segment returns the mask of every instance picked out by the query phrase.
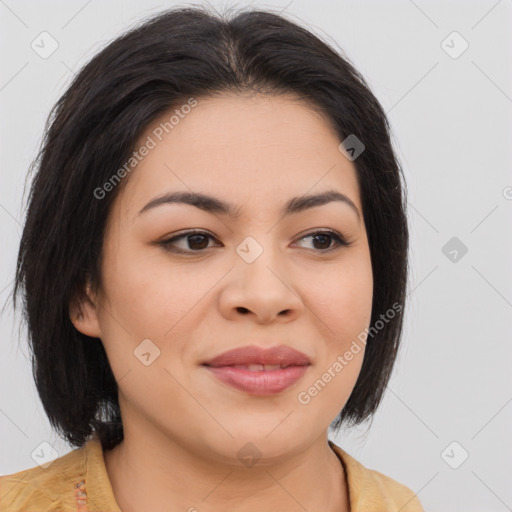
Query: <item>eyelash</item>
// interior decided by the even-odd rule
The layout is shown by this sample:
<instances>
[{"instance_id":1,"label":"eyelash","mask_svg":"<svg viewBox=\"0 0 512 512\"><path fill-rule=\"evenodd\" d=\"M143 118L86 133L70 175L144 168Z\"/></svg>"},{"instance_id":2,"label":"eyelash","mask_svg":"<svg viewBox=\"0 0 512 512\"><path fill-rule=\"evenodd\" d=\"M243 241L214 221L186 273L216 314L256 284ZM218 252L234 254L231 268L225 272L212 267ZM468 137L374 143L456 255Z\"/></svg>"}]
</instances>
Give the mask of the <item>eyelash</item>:
<instances>
[{"instance_id":1,"label":"eyelash","mask_svg":"<svg viewBox=\"0 0 512 512\"><path fill-rule=\"evenodd\" d=\"M159 242L159 244L169 251L181 254L199 254L206 251L209 248L198 250L184 250L175 248L171 246L172 243L183 238L195 235L203 235L216 240L216 238L206 232L198 230L192 230L166 240ZM331 247L322 250L320 249L316 251L325 253L343 247L347 247L351 245L351 243L346 241L342 235L333 230L321 230L302 236L299 240L310 237L320 235L326 235L332 237L337 242L337 246Z\"/></svg>"}]
</instances>

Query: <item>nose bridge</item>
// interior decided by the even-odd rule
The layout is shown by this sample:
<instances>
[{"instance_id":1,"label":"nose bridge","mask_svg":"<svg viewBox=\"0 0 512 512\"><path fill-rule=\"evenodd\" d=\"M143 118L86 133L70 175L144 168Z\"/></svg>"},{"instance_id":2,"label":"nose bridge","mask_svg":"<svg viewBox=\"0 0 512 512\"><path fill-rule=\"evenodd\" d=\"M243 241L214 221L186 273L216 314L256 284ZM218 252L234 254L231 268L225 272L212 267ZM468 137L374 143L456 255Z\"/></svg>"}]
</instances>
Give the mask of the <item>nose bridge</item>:
<instances>
[{"instance_id":1,"label":"nose bridge","mask_svg":"<svg viewBox=\"0 0 512 512\"><path fill-rule=\"evenodd\" d=\"M266 261L273 258L274 247L271 234L260 231L247 236L240 242L236 248L236 252L241 259L247 264L250 265L259 260L260 264L262 260Z\"/></svg>"},{"instance_id":2,"label":"nose bridge","mask_svg":"<svg viewBox=\"0 0 512 512\"><path fill-rule=\"evenodd\" d=\"M245 237L236 247L237 257L241 260L236 263L242 267L248 267L243 271L247 271L249 275L256 275L258 280L271 280L276 279L274 273L285 272L286 266L282 261L284 256L274 239L272 230L263 229Z\"/></svg>"}]
</instances>

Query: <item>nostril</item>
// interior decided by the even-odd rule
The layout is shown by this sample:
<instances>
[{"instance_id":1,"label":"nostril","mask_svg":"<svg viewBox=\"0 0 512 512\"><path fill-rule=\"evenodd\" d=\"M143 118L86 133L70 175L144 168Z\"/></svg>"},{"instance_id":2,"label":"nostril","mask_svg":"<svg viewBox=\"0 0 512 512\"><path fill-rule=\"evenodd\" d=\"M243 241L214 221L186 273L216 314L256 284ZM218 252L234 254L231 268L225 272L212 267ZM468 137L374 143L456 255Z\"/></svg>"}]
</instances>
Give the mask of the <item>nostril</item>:
<instances>
[{"instance_id":1,"label":"nostril","mask_svg":"<svg viewBox=\"0 0 512 512\"><path fill-rule=\"evenodd\" d=\"M241 313L245 314L249 312L249 310L247 308L243 307L237 307L237 310Z\"/></svg>"}]
</instances>

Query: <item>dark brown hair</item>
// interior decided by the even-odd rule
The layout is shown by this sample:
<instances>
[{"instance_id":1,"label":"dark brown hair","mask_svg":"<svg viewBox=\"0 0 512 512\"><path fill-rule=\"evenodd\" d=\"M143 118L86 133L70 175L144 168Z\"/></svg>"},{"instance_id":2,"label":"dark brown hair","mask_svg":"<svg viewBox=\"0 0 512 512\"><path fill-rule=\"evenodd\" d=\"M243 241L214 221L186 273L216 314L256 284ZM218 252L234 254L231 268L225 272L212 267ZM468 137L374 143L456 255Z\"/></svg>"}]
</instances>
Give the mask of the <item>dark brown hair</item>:
<instances>
[{"instance_id":1,"label":"dark brown hair","mask_svg":"<svg viewBox=\"0 0 512 512\"><path fill-rule=\"evenodd\" d=\"M364 151L354 160L360 189L364 220L368 236L374 280L371 326L395 303L403 306L393 319L368 338L361 372L349 399L331 427L357 424L372 417L379 404L395 363L401 332L407 273L408 230L405 211L406 203L402 172L391 143L389 123L382 108L365 81L347 58L297 23L269 11L243 10L231 15L214 15L201 6L171 9L150 18L109 44L82 68L50 113L39 154L30 168L37 170L31 185L28 210L19 248L13 298L23 289L24 315L27 322L34 377L39 395L52 427L74 447L81 446L97 431L106 450L124 439L116 383L101 340L81 334L70 321L69 304L73 298L83 299L86 281L90 280L93 291L101 288L99 267L105 225L112 203L129 177L99 201L93 192L129 159L141 134L155 119L191 97L198 98L227 91L273 94L292 93L306 100L332 123L341 141L352 134L365 144Z\"/></svg>"}]
</instances>

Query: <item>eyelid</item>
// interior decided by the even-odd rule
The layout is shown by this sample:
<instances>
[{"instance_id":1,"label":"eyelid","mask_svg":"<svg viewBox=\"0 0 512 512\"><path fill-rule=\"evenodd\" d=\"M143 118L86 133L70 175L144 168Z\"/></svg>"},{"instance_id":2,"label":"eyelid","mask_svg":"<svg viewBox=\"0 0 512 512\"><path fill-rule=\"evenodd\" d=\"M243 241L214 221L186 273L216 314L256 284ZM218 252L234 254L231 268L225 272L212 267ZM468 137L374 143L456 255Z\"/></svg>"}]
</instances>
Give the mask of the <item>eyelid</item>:
<instances>
[{"instance_id":1,"label":"eyelid","mask_svg":"<svg viewBox=\"0 0 512 512\"><path fill-rule=\"evenodd\" d=\"M296 240L301 240L310 236L317 235L328 235L337 241L337 245L334 246L328 249L314 251L321 253L325 253L338 248L351 246L352 242L347 241L346 237L341 233L333 229L329 228L314 228L314 230L299 236Z\"/></svg>"},{"instance_id":2,"label":"eyelid","mask_svg":"<svg viewBox=\"0 0 512 512\"><path fill-rule=\"evenodd\" d=\"M175 234L171 237L160 241L157 245L163 246L167 251L179 254L193 254L198 255L206 252L209 248L201 250L185 250L171 247L171 243L184 238L195 235L203 235L218 242L220 241L213 235L207 231L198 229L192 229L183 231Z\"/></svg>"},{"instance_id":3,"label":"eyelid","mask_svg":"<svg viewBox=\"0 0 512 512\"><path fill-rule=\"evenodd\" d=\"M157 243L162 246L167 250L179 254L193 254L198 255L206 252L210 247L199 250L186 250L175 248L171 248L171 243L189 236L198 235L203 235L219 243L219 239L209 232L204 230L196 229L189 229L175 234L171 237ZM336 241L336 244L332 247L325 249L311 249L312 251L320 254L330 252L337 249L350 246L352 242L347 241L344 235L334 229L328 228L313 228L313 229L296 237L295 241L300 241L311 236L318 235L328 235Z\"/></svg>"}]
</instances>

